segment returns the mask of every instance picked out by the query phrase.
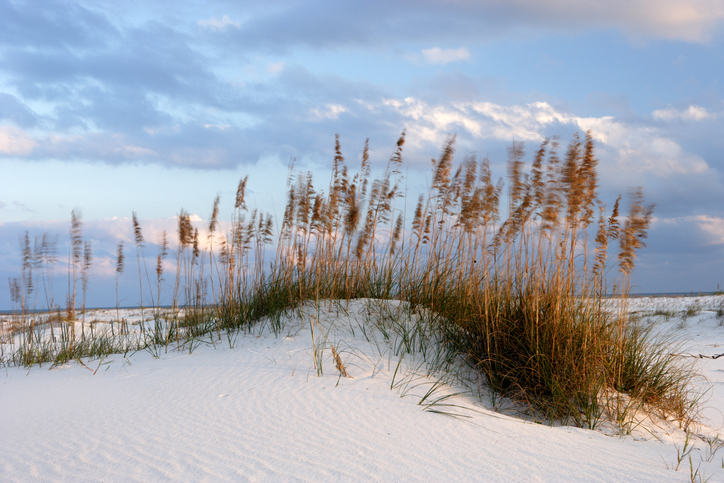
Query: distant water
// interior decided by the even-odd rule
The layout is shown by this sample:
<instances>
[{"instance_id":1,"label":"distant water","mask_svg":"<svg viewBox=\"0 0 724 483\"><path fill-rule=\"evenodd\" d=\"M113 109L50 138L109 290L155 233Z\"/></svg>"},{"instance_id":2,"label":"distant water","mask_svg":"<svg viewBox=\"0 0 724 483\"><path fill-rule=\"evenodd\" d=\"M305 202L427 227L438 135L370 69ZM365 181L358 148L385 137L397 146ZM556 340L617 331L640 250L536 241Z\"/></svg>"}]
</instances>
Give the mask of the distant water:
<instances>
[{"instance_id":1,"label":"distant water","mask_svg":"<svg viewBox=\"0 0 724 483\"><path fill-rule=\"evenodd\" d=\"M690 297L716 295L724 295L724 292L720 291L713 291L709 292L699 291L693 291L691 292L655 292L647 293L643 292L639 293L630 293L629 296L633 298L652 297ZM94 310L116 310L116 306L112 307L92 307L85 309L89 311ZM33 313L41 315L47 313L48 311L44 309L38 309ZM14 312L10 310L0 310L0 315L9 315ZM139 309L139 306L122 306L118 309ZM612 294L606 294L603 296L609 298L614 297L618 297L618 295ZM171 309L170 305L163 305L161 309ZM152 309L156 307L144 307L144 309ZM76 312L80 312L80 310L76 310ZM19 313L19 311L15 311L15 313Z\"/></svg>"},{"instance_id":2,"label":"distant water","mask_svg":"<svg viewBox=\"0 0 724 483\"><path fill-rule=\"evenodd\" d=\"M87 307L86 309L87 311L100 310L116 310L115 306L111 307ZM40 308L33 311L31 310L26 313L30 314L34 313L39 315L46 314L49 312L47 309L40 309ZM121 310L131 310L140 309L140 306L119 306L118 309ZM13 310L0 310L0 315L9 315L15 313L20 313L20 310L11 311ZM159 307L162 309L169 309L172 307L169 305L163 305ZM144 307L144 310L154 309L157 307L153 306L154 307ZM77 308L75 312L80 314L81 310ZM61 309L61 313L65 313L66 309ZM54 314L57 310L53 310Z\"/></svg>"},{"instance_id":3,"label":"distant water","mask_svg":"<svg viewBox=\"0 0 724 483\"><path fill-rule=\"evenodd\" d=\"M724 293L720 291L704 292L706 291L693 291L691 292L661 292L647 293L643 292L637 293L630 293L629 297L635 298L650 297L694 297L699 296L720 295L724 295ZM606 294L605 297L614 297L619 295Z\"/></svg>"}]
</instances>

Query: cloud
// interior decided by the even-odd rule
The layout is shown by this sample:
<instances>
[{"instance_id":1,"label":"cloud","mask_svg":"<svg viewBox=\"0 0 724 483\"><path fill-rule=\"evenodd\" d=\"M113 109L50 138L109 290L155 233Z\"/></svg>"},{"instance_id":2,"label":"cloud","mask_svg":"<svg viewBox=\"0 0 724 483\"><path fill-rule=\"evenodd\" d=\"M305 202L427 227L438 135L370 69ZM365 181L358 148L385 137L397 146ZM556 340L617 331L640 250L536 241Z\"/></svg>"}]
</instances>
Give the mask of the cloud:
<instances>
[{"instance_id":1,"label":"cloud","mask_svg":"<svg viewBox=\"0 0 724 483\"><path fill-rule=\"evenodd\" d=\"M32 136L13 126L0 126L0 155L19 155L23 156L28 155L33 151L37 144L32 137Z\"/></svg>"},{"instance_id":2,"label":"cloud","mask_svg":"<svg viewBox=\"0 0 724 483\"><path fill-rule=\"evenodd\" d=\"M541 2L522 0L476 2L468 0L427 1L423 2L371 0L363 3L357 2L278 2L273 9L237 9L237 15L248 15L248 20L230 36L229 40L241 47L277 52L289 51L300 47L340 49L349 46L372 46L387 45L391 42L415 43L464 42L470 46L500 39L534 38L542 34L567 32L604 31L616 30L624 33L637 43L651 39L668 39L689 42L707 42L720 30L724 21L724 3L710 0L556 0Z\"/></svg>"},{"instance_id":3,"label":"cloud","mask_svg":"<svg viewBox=\"0 0 724 483\"><path fill-rule=\"evenodd\" d=\"M705 233L708 237L706 241L712 245L724 245L724 217L707 215L697 215L695 216L684 217L684 221L690 221L695 223L701 231Z\"/></svg>"},{"instance_id":4,"label":"cloud","mask_svg":"<svg viewBox=\"0 0 724 483\"><path fill-rule=\"evenodd\" d=\"M472 100L453 102L442 100L432 102L419 97L393 97L359 84L332 77L314 77L301 68L285 69L272 83L262 82L247 85L254 94L253 99L239 96L233 109L200 116L198 121L174 123L172 118L158 126L136 126L137 130L113 132L93 131L71 136L51 135L34 139L13 126L0 131L0 150L5 154L61 159L93 159L114 163L146 161L213 169L233 166L242 161L254 162L264 156L275 156L279 158L317 156L328 148L321 133L343 132L351 140L375 137L380 143L393 142L392 137L403 128L407 128L410 155L425 158L437 151L449 134L457 134L460 142L474 147L483 139L505 144L513 139L538 144L548 136L591 130L602 151L615 167L636 179L649 175L661 178L685 175L704 175L712 169L706 158L683 147L668 128L668 122L715 122L716 116L701 116L705 109L695 107L680 111L667 111L668 115L655 114L651 117L664 124L634 123L609 116L584 117L544 102L509 104ZM235 112L255 119L252 123L240 122L231 114Z\"/></svg>"},{"instance_id":5,"label":"cloud","mask_svg":"<svg viewBox=\"0 0 724 483\"><path fill-rule=\"evenodd\" d=\"M21 127L29 127L34 126L37 122L37 118L36 114L15 96L5 93L0 92L0 121L9 121Z\"/></svg>"},{"instance_id":6,"label":"cloud","mask_svg":"<svg viewBox=\"0 0 724 483\"><path fill-rule=\"evenodd\" d=\"M283 62L272 62L267 65L267 71L270 73L275 75L280 73L284 68L285 66L285 62L281 61Z\"/></svg>"},{"instance_id":7,"label":"cloud","mask_svg":"<svg viewBox=\"0 0 724 483\"><path fill-rule=\"evenodd\" d=\"M232 21L227 15L223 15L222 19L218 19L214 17L210 19L206 20L201 20L197 22L200 26L209 27L215 30L221 31L222 30L229 26L232 26L236 28L240 28L240 23Z\"/></svg>"},{"instance_id":8,"label":"cloud","mask_svg":"<svg viewBox=\"0 0 724 483\"><path fill-rule=\"evenodd\" d=\"M495 139L507 142L512 140L541 142L547 135L547 128L553 125L577 123L578 117L558 111L544 101L520 105L502 105L491 102L483 102L479 101L431 104L416 98L408 97L404 99L384 99L380 104L400 114L403 122L411 132L416 132L425 139L435 144L441 144L447 135L453 133L470 136L474 139Z\"/></svg>"},{"instance_id":9,"label":"cloud","mask_svg":"<svg viewBox=\"0 0 724 483\"><path fill-rule=\"evenodd\" d=\"M422 50L422 54L425 61L432 64L441 64L443 65L452 62L470 60L470 53L467 48L463 47L456 49L442 49L438 47L427 49Z\"/></svg>"},{"instance_id":10,"label":"cloud","mask_svg":"<svg viewBox=\"0 0 724 483\"><path fill-rule=\"evenodd\" d=\"M83 135L69 136L61 136L53 135L42 140L39 149L48 158L89 159L98 158L109 161L116 161L146 159L158 157L158 153L147 147L136 145L126 139L120 134L112 134L100 132L91 132Z\"/></svg>"},{"instance_id":11,"label":"cloud","mask_svg":"<svg viewBox=\"0 0 724 483\"><path fill-rule=\"evenodd\" d=\"M33 9L23 3L0 3L0 10L25 26L29 33L21 39L2 37L2 71L15 95L0 93L0 110L14 126L33 127L34 138L25 131L2 129L0 155L14 155L98 160L112 163L143 161L213 168L234 166L240 159L255 163L262 155L288 156L316 150L322 130L345 131L362 138L379 134L385 140L409 124L413 135L438 147L449 133L458 132L469 139L524 140L538 142L561 126L577 130L592 128L600 143L632 147L632 161L645 141L653 144L649 158L682 160L687 150L667 132L669 122L714 121L716 116L697 104L682 110L662 109L652 115L661 125L659 134L605 117L583 118L547 103L484 103L476 85L459 76L449 95L437 97L424 90L413 95L335 76L314 76L299 66L282 61L256 60L274 75L273 79L225 79L223 61L239 61L236 46L246 55L255 49L273 50L283 45L364 46L398 40L429 43L435 40L477 42L490 38L478 21L495 25L492 33L531 24L557 29L611 22L678 22L680 17L654 21L642 13L654 9L652 1L642 0L636 8L615 0L608 14L602 2L562 0L537 4L515 0L508 2L424 2L412 18L404 1L400 4L374 3L372 7L336 3L324 6L282 2L271 9L252 4L245 14L237 8L222 16L197 22L208 28L226 30L223 36L204 37L203 43L171 22L126 23L95 9L50 7L42 12L37 25L32 22ZM420 58L438 65L472 58L467 47L448 49L437 47L421 50ZM61 29L67 23L81 30L68 43L49 46L40 28ZM699 169L699 160L690 157L685 168L667 161L668 171ZM45 107L43 115L34 113L25 104ZM162 9L162 4L149 0L149 8ZM230 19L248 16L243 25ZM697 11L709 8L694 0ZM713 6L707 17L718 18ZM180 14L191 5L180 3ZM700 17L683 15L692 23ZM635 12L632 19L621 12ZM433 20L441 25L430 28ZM674 0L661 0L670 6Z\"/></svg>"},{"instance_id":12,"label":"cloud","mask_svg":"<svg viewBox=\"0 0 724 483\"><path fill-rule=\"evenodd\" d=\"M553 106L545 102L506 105L479 101L450 103L446 102L430 103L418 98L409 97L404 99L388 98L376 103L364 104L369 113L357 112L355 116L397 119L398 124L406 127L408 134L406 146L407 159L412 163L425 158L427 153L435 155L448 136L456 134L458 151L476 151L482 147L495 164L505 159L505 148L513 139L526 142L528 154L546 138L558 135L563 137L560 152L564 152L571 135L577 131L581 136L590 129L595 140L602 188L602 199L611 202L618 193L624 192L631 186L642 186L648 199L656 203L663 212L668 214L711 213L724 211L715 207L724 206L724 180L716 164L718 160L688 149L676 138L678 127L637 119L626 119L609 116L597 117L585 117Z\"/></svg>"},{"instance_id":13,"label":"cloud","mask_svg":"<svg viewBox=\"0 0 724 483\"><path fill-rule=\"evenodd\" d=\"M503 9L493 7L488 9L499 13L492 18L503 22L507 20L513 24L528 25L544 29L577 30L595 28L614 28L624 32L634 39L661 38L697 42L708 41L724 20L724 3L707 0L638 0L634 2L627 0L557 0L546 2L530 2L526 0L510 0Z\"/></svg>"},{"instance_id":14,"label":"cloud","mask_svg":"<svg viewBox=\"0 0 724 483\"><path fill-rule=\"evenodd\" d=\"M347 112L348 109L344 106L339 104L327 104L323 109L316 108L312 108L310 112L312 120L333 119L337 119L341 113Z\"/></svg>"},{"instance_id":15,"label":"cloud","mask_svg":"<svg viewBox=\"0 0 724 483\"><path fill-rule=\"evenodd\" d=\"M708 125L718 122L718 117L697 104L680 110L669 108L653 112L650 119L633 122L609 116L585 117L547 102L505 103L482 101L475 85L468 86L467 94L456 99L438 98L422 90L417 96L396 96L380 87L364 82L355 82L333 75L314 75L298 65L284 66L275 78L236 85L220 81L207 67L208 59L192 51L188 65L158 58L157 75L126 76L122 81L114 78L82 58L72 66L79 71L67 80L68 91L52 92L53 100L71 96L53 112L73 134L50 130L46 136L31 136L10 126L0 132L0 153L34 158L87 159L116 163L143 161L182 166L217 169L255 162L264 157L317 157L327 149L328 138L321 134L340 132L352 140L370 137L386 144L403 128L408 128L409 153L423 159L436 152L449 134L457 134L459 141L474 147L481 139L507 143L514 139L537 144L547 137L591 129L603 152L617 168L637 176L669 177L686 174L701 175L711 172L709 158L684 146L675 134L694 122ZM183 58L190 48L172 34L165 41L174 54ZM461 51L436 49L431 57L440 61L462 56ZM134 58L145 53L139 41L152 30L132 34ZM55 76L44 82L48 90L39 97L45 98L59 85ZM129 69L145 70L146 62L128 60ZM149 55L161 54L154 49Z\"/></svg>"},{"instance_id":16,"label":"cloud","mask_svg":"<svg viewBox=\"0 0 724 483\"><path fill-rule=\"evenodd\" d=\"M26 213L39 213L35 210L27 206L26 204L19 201L13 201L12 204L15 209Z\"/></svg>"},{"instance_id":17,"label":"cloud","mask_svg":"<svg viewBox=\"0 0 724 483\"><path fill-rule=\"evenodd\" d=\"M397 40L414 41L477 42L490 39L476 20L495 26L491 35L506 35L497 31L532 25L559 30L655 22L704 22L697 15L683 15L689 7L669 0L661 0L680 14L676 17L651 14L655 3L643 0L633 7L616 0L607 8L603 2L562 0L537 4L515 0L508 2L428 2L410 19L405 5L374 4L374 8L336 3L328 6L281 3L270 9L254 6L248 10L249 21L236 27L240 9L198 23L211 29L225 29L224 35L204 37L204 44L172 23L111 24L101 11L55 8L43 13L40 24L60 29L65 21L83 30L67 45L50 47L30 19L32 10L24 4L0 4L0 8L31 30L23 39L2 38L3 72L16 95L0 94L0 109L14 125L33 127L32 135L13 126L0 127L0 155L45 159L81 159L112 163L147 162L202 168L227 168L269 157L320 157L326 152L329 133L340 132L352 140L372 137L384 145L407 126L413 156L437 150L448 134L458 133L459 141L474 146L482 139L505 143L513 139L538 143L548 136L592 129L604 153L620 168L641 176L671 177L684 174L701 175L711 172L710 159L677 138L673 123L682 131L695 122L707 127L716 124L718 116L699 105L655 111L649 119L633 122L607 116L585 117L547 102L484 102L475 84L459 76L452 91L465 91L465 95L436 97L423 89L414 94L330 75L314 75L297 65L262 58L255 60L275 77L237 82L224 78L224 61L244 59L227 55L241 45L245 56L255 49L274 49L284 45L365 46ZM420 51L425 61L437 64L472 59L467 47L448 49L436 47ZM42 116L26 108L25 104L48 107ZM718 19L717 7L711 6L706 17ZM694 0L696 13L710 7ZM432 20L441 25L431 30Z\"/></svg>"},{"instance_id":18,"label":"cloud","mask_svg":"<svg viewBox=\"0 0 724 483\"><path fill-rule=\"evenodd\" d=\"M659 137L652 137L646 136L638 139L631 135L630 140L639 142L633 143L628 143L618 147L618 167L630 173L644 173L653 174L660 177L671 177L676 175L695 174L703 174L711 169L705 160L696 154L685 152L679 144L670 139Z\"/></svg>"},{"instance_id":19,"label":"cloud","mask_svg":"<svg viewBox=\"0 0 724 483\"><path fill-rule=\"evenodd\" d=\"M626 21L621 14L612 17L621 22L624 30L634 37L641 34L635 32L637 28L641 29L642 33L653 37L677 39L688 41L699 42L708 40L716 28L720 26L724 15L724 5L720 2L714 2L707 0L647 0L635 5L631 11L634 15ZM623 8L622 0L617 3Z\"/></svg>"},{"instance_id":20,"label":"cloud","mask_svg":"<svg viewBox=\"0 0 724 483\"><path fill-rule=\"evenodd\" d=\"M652 116L654 119L666 121L677 120L694 121L698 121L715 118L715 114L710 113L703 107L694 105L690 105L686 110L678 110L674 108L669 108L653 111Z\"/></svg>"},{"instance_id":21,"label":"cloud","mask_svg":"<svg viewBox=\"0 0 724 483\"><path fill-rule=\"evenodd\" d=\"M77 2L47 1L43 3L43 8L39 9L34 5L23 2L5 1L0 2L0 16L3 20L3 27L0 31L0 46L10 46L22 48L44 49L56 51L70 48L83 49L91 45L95 48L104 48L117 33L116 29L108 20L105 14L93 9L86 8Z\"/></svg>"},{"instance_id":22,"label":"cloud","mask_svg":"<svg viewBox=\"0 0 724 483\"><path fill-rule=\"evenodd\" d=\"M7 94L0 99L0 109L17 125L29 125L40 122L57 130L87 130L94 127L117 130L139 129L139 125L151 128L167 123L191 106L200 104L212 108L224 107L233 87L222 81L212 72L213 64L205 53L191 47L188 36L167 26L148 23L141 26L108 33L111 46L84 45L71 49L49 49L39 45L32 48L0 47L3 60L0 70L6 84L24 101L44 105L47 115L34 123L30 113ZM4 109L8 104L13 109ZM32 32L26 37L33 38Z\"/></svg>"},{"instance_id":23,"label":"cloud","mask_svg":"<svg viewBox=\"0 0 724 483\"><path fill-rule=\"evenodd\" d=\"M679 216L654 216L648 243L657 254L692 254L716 251L721 252L724 248L724 216L720 214L688 214ZM659 209L655 208L655 215Z\"/></svg>"}]
</instances>

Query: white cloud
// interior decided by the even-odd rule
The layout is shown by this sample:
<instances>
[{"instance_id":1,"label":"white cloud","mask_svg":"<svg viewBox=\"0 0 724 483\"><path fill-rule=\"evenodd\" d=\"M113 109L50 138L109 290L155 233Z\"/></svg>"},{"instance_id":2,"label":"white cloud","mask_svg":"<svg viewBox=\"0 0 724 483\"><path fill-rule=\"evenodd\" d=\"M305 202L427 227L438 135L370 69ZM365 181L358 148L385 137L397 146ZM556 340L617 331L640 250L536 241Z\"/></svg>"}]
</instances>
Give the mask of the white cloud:
<instances>
[{"instance_id":1,"label":"white cloud","mask_svg":"<svg viewBox=\"0 0 724 483\"><path fill-rule=\"evenodd\" d=\"M507 0L505 9L498 10L514 19L513 23L526 23L546 28L561 28L578 29L590 26L609 27L620 29L635 39L654 38L665 38L696 42L707 41L724 19L724 2L716 0L554 0L543 2L531 2L527 0ZM496 19L494 7L482 6L480 14L492 14ZM507 19L496 17L503 21Z\"/></svg>"},{"instance_id":2,"label":"white cloud","mask_svg":"<svg viewBox=\"0 0 724 483\"><path fill-rule=\"evenodd\" d=\"M720 244L724 243L724 218L705 215L700 215L692 217L702 231L709 235L709 238L712 243Z\"/></svg>"},{"instance_id":3,"label":"white cloud","mask_svg":"<svg viewBox=\"0 0 724 483\"><path fill-rule=\"evenodd\" d=\"M470 60L470 53L467 48L463 47L456 49L442 49L438 47L427 49L422 50L422 54L425 61L432 64L446 64L452 62Z\"/></svg>"},{"instance_id":4,"label":"white cloud","mask_svg":"<svg viewBox=\"0 0 724 483\"><path fill-rule=\"evenodd\" d=\"M666 178L676 175L697 174L703 174L711 169L705 160L696 154L685 152L680 145L673 140L661 137L654 137L656 133L650 132L648 136L633 132L622 145L616 146L617 150L618 165L621 170L630 173L644 173Z\"/></svg>"},{"instance_id":5,"label":"white cloud","mask_svg":"<svg viewBox=\"0 0 724 483\"><path fill-rule=\"evenodd\" d=\"M347 107L337 104L327 104L325 107L320 109L316 108L311 109L310 114L314 120L331 119L337 119L340 114L348 111Z\"/></svg>"},{"instance_id":6,"label":"white cloud","mask_svg":"<svg viewBox=\"0 0 724 483\"><path fill-rule=\"evenodd\" d=\"M716 216L706 215L691 215L691 216L659 218L655 219L666 225L672 226L681 231L691 230L695 227L702 231L705 235L707 245L720 244L724 244L724 218Z\"/></svg>"},{"instance_id":7,"label":"white cloud","mask_svg":"<svg viewBox=\"0 0 724 483\"><path fill-rule=\"evenodd\" d=\"M150 149L138 146L132 145L122 145L115 148L113 151L124 156L134 158L138 157L151 156L157 156L156 152Z\"/></svg>"},{"instance_id":8,"label":"white cloud","mask_svg":"<svg viewBox=\"0 0 724 483\"><path fill-rule=\"evenodd\" d=\"M373 112L382 107L389 109L402 116L411 138L417 138L439 146L450 133L464 134L476 139L495 139L508 142L514 139L537 144L550 135L552 125L566 125L581 133L590 130L599 148L599 153L610 161L606 165L611 169L632 175L636 174L666 178L679 175L704 175L712 170L705 159L698 155L684 150L682 146L655 127L630 124L611 117L581 117L571 113L558 110L546 102L539 102L517 105L502 105L489 102L468 102L449 104L430 104L415 98L409 97L404 99L384 99L381 106L363 106Z\"/></svg>"},{"instance_id":9,"label":"white cloud","mask_svg":"<svg viewBox=\"0 0 724 483\"><path fill-rule=\"evenodd\" d=\"M282 62L272 62L268 64L267 69L268 72L275 75L278 74L283 71L283 70L285 66L285 62L281 61Z\"/></svg>"},{"instance_id":10,"label":"white cloud","mask_svg":"<svg viewBox=\"0 0 724 483\"><path fill-rule=\"evenodd\" d=\"M101 132L92 132L80 135L68 136L51 135L46 138L42 139L38 151L42 150L43 154L53 157L80 156L89 158L124 159L153 158L158 157L158 153L151 149L133 144L127 142L121 134L108 134Z\"/></svg>"},{"instance_id":11,"label":"white cloud","mask_svg":"<svg viewBox=\"0 0 724 483\"><path fill-rule=\"evenodd\" d=\"M694 105L690 105L686 110L678 110L674 108L668 108L654 111L651 116L655 119L666 121L677 120L675 119L697 121L714 118L716 115L708 112L704 107Z\"/></svg>"},{"instance_id":12,"label":"white cloud","mask_svg":"<svg viewBox=\"0 0 724 483\"><path fill-rule=\"evenodd\" d=\"M222 30L229 26L232 26L236 28L240 28L240 22L235 22L230 19L227 15L223 15L222 19L218 19L214 17L210 19L206 20L201 20L197 22L200 26L209 27L215 30L221 31Z\"/></svg>"},{"instance_id":13,"label":"white cloud","mask_svg":"<svg viewBox=\"0 0 724 483\"><path fill-rule=\"evenodd\" d=\"M19 129L13 126L0 126L0 154L15 155L27 155L31 153L37 144L31 136Z\"/></svg>"},{"instance_id":14,"label":"white cloud","mask_svg":"<svg viewBox=\"0 0 724 483\"><path fill-rule=\"evenodd\" d=\"M630 35L637 36L636 27L638 26L643 32L653 36L665 38L676 38L682 40L697 42L707 40L716 26L724 19L724 5L721 1L703 0L644 0L637 2L627 2L628 5L635 4L629 8L624 7L623 0L619 0L619 13L616 17L623 25ZM627 9L632 14L629 20L625 19Z\"/></svg>"},{"instance_id":15,"label":"white cloud","mask_svg":"<svg viewBox=\"0 0 724 483\"><path fill-rule=\"evenodd\" d=\"M545 138L544 130L546 126L555 123L571 124L584 119L557 111L545 101L521 105L506 106L489 102L466 102L438 105L432 105L409 96L403 100L395 99L385 99L382 103L412 121L410 129L433 143L440 143L448 133L458 132L462 129L477 138L490 138L508 141L513 139L538 142Z\"/></svg>"},{"instance_id":16,"label":"white cloud","mask_svg":"<svg viewBox=\"0 0 724 483\"><path fill-rule=\"evenodd\" d=\"M471 103L469 109L484 116L493 121L495 125L492 131L494 137L509 140L514 138L521 140L542 141L545 137L541 131L547 125L554 123L570 123L575 119L570 115L559 112L545 102L538 102L522 105L504 106L488 102Z\"/></svg>"}]
</instances>

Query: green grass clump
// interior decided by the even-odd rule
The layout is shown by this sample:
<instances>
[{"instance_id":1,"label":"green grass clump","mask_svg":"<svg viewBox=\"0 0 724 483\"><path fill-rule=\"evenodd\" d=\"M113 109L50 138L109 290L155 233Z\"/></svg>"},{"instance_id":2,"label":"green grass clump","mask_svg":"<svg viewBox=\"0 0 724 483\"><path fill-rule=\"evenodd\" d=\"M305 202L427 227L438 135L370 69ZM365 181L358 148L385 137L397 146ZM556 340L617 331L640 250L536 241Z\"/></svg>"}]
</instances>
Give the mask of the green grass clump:
<instances>
[{"instance_id":1,"label":"green grass clump","mask_svg":"<svg viewBox=\"0 0 724 483\"><path fill-rule=\"evenodd\" d=\"M665 345L629 319L625 303L637 251L643 246L654 206L645 206L641 189L631 190L629 211L622 224L619 196L609 214L598 196L597 162L592 136L574 137L561 157L557 140L546 140L527 164L521 142L509 149L507 209L501 210L503 181L494 182L488 160L468 156L459 166L454 166L454 138L448 139L438 160L434 160L429 191L419 196L411 214L405 199L402 155L405 139L403 132L382 175L372 180L368 143L364 146L359 173L350 175L337 137L331 181L323 192L314 186L312 174L289 173L287 202L275 241L272 216L248 210L246 203L247 177L239 182L230 233L222 234L217 231L218 197L207 230L208 246L199 246L199 232L183 209L179 215L179 241L172 306L186 315L160 321L157 308L155 325L135 341L134 349L165 345L252 329L259 320L266 320L276 334L281 330L282 315L308 300L372 298L404 300L411 311L428 310L434 335L407 341L406 350L426 351L425 343L441 344L484 377L492 392L526 404L546 417L593 428L610 409L604 407L606 394L625 394L634 403L683 419L688 417L690 371L668 356ZM160 299L167 245L165 234L158 260L156 301ZM616 242L618 274L613 281L604 278L611 270L607 252ZM623 299L617 312L608 311L604 295L612 291ZM143 239L134 213L134 231L139 249ZM140 260L139 283L143 285Z\"/></svg>"}]
</instances>

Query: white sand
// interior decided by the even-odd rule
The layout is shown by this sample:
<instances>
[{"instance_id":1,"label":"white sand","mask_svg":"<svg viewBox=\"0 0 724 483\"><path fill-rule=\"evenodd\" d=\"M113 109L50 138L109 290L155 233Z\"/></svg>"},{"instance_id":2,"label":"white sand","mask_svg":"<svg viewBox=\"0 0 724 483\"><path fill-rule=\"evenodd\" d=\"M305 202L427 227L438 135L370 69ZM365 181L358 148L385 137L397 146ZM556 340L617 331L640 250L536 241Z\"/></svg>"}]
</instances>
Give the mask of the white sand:
<instances>
[{"instance_id":1,"label":"white sand","mask_svg":"<svg viewBox=\"0 0 724 483\"><path fill-rule=\"evenodd\" d=\"M233 349L225 338L190 350L162 352L157 360L150 352L112 356L102 361L84 361L88 367L75 363L53 368L3 368L0 377L0 481L598 481L689 481L688 457L676 472L677 448L683 448L684 431L649 420L627 436L614 435L606 428L598 431L525 422L510 411L496 412L469 394L442 400L433 409L466 415L458 418L427 411L419 403L437 379L424 377L420 358L405 357L396 375L398 358L378 331L368 331L369 343L359 327L380 314L358 301L345 311L324 305L316 316L327 335L316 334L323 358L323 377L316 374L309 318L289 320L278 338L266 330L236 337ZM691 340L690 353L713 355L724 352L724 330L713 312L722 299L716 297L697 301L702 312L686 320L678 334ZM724 434L724 357L696 360L713 387L704 406L705 425L695 428L702 435ZM724 481L724 448L709 461L706 442L693 437L692 464L713 481ZM685 310L695 299L633 300L631 310ZM340 378L329 345L335 346L352 378ZM682 318L658 316L649 320L664 328L682 326ZM435 390L427 403L459 389L445 387Z\"/></svg>"}]
</instances>

